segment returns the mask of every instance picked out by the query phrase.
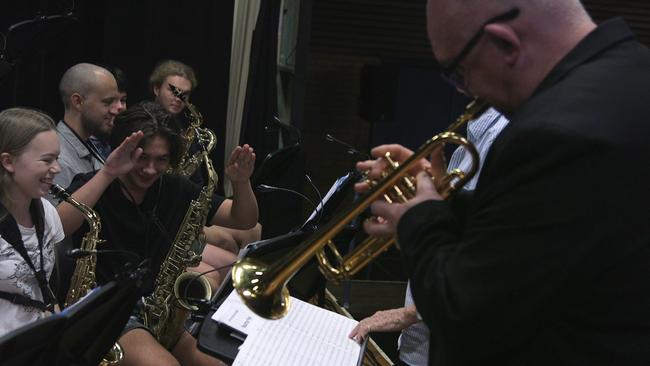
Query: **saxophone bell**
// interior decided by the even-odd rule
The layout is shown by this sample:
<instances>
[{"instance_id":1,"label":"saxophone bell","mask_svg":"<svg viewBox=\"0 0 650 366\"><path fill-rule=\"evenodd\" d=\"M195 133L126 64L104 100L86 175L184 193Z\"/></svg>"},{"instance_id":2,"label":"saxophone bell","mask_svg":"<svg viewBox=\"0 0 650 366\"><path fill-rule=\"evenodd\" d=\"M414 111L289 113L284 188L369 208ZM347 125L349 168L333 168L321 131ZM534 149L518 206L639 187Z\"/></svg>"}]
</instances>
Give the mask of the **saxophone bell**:
<instances>
[{"instance_id":1,"label":"saxophone bell","mask_svg":"<svg viewBox=\"0 0 650 366\"><path fill-rule=\"evenodd\" d=\"M199 307L194 303L205 301L210 301L212 294L212 289L208 280L200 273L192 271L184 271L176 280L174 286L174 294L178 301L178 304L184 308L191 311L198 311Z\"/></svg>"}]
</instances>

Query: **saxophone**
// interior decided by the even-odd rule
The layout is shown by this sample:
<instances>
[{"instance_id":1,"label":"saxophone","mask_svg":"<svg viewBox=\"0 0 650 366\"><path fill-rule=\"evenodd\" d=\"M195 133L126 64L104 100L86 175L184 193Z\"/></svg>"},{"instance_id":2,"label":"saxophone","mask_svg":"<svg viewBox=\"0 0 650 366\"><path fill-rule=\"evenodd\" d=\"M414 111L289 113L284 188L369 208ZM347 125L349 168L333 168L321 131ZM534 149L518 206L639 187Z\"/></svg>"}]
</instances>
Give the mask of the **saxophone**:
<instances>
[{"instance_id":1,"label":"saxophone","mask_svg":"<svg viewBox=\"0 0 650 366\"><path fill-rule=\"evenodd\" d=\"M96 286L95 278L96 260L96 255L89 255L76 260L75 267L68 292L64 304L64 309L77 302ZM50 189L51 192L58 200L65 201L80 211L84 216L90 228L90 230L83 237L80 249L87 251L95 251L98 245L105 241L98 237L101 230L101 222L97 213L85 204L79 202L70 195L67 191L57 184L53 184ZM115 343L99 365L114 365L120 362L124 357L124 353L122 348L119 343Z\"/></svg>"},{"instance_id":2,"label":"saxophone","mask_svg":"<svg viewBox=\"0 0 650 366\"><path fill-rule=\"evenodd\" d=\"M183 309L192 311L199 310L185 299L187 293L193 298L201 298L209 301L212 295L211 287L207 279L195 272L185 271L189 267L198 265L201 260L201 254L205 246L205 238L203 232L213 194L217 181L217 176L211 161L208 156L207 149L203 148L201 152L201 160L205 165L208 175L207 183L201 190L197 198L191 202L168 253L156 278L154 292L142 299L143 305L141 315L145 325L152 333L163 347L170 349L174 346L181 334L187 314ZM189 285L198 285L193 287Z\"/></svg>"},{"instance_id":3,"label":"saxophone","mask_svg":"<svg viewBox=\"0 0 650 366\"><path fill-rule=\"evenodd\" d=\"M96 286L95 279L96 255L89 255L76 260L75 267L68 292L64 304L64 309L75 303ZM99 217L95 211L86 205L79 202L72 197L68 192L58 185L54 184L51 187L52 194L57 198L65 201L80 211L84 216L90 228L88 232L83 237L80 249L87 251L94 251L98 245L105 241L98 237L101 230L101 222Z\"/></svg>"},{"instance_id":4,"label":"saxophone","mask_svg":"<svg viewBox=\"0 0 650 366\"><path fill-rule=\"evenodd\" d=\"M170 84L169 87L172 93L177 97L183 100L189 113L190 123L188 127L181 133L184 143L183 153L179 162L175 168L170 169L170 173L187 177L192 176L200 164L203 158L203 151L199 150L190 156L189 149L195 139L199 144L207 152L208 156L216 144L216 136L214 132L207 128L202 128L203 118L201 114L182 92L182 91L175 86Z\"/></svg>"}]
</instances>

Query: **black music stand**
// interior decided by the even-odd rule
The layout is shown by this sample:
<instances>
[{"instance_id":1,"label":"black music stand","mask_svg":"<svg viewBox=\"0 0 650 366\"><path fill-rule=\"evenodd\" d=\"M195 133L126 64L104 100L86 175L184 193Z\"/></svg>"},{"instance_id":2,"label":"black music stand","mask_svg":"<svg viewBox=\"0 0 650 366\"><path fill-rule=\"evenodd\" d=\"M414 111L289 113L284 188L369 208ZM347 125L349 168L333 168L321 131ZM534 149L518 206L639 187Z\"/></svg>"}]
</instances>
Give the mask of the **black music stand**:
<instances>
[{"instance_id":1,"label":"black music stand","mask_svg":"<svg viewBox=\"0 0 650 366\"><path fill-rule=\"evenodd\" d=\"M290 146L287 146L267 154L262 162L255 170L251 180L252 187L255 187L263 183L267 183L275 181L278 177L287 173L292 167L302 150L301 144L295 144Z\"/></svg>"},{"instance_id":2,"label":"black music stand","mask_svg":"<svg viewBox=\"0 0 650 366\"><path fill-rule=\"evenodd\" d=\"M63 332L66 319L58 313L49 317L37 320L7 334L0 338L0 365L4 366L35 365L43 365L52 364L52 355L56 354L57 350L57 341Z\"/></svg>"},{"instance_id":3,"label":"black music stand","mask_svg":"<svg viewBox=\"0 0 650 366\"><path fill-rule=\"evenodd\" d=\"M80 301L59 313L29 324L0 338L0 366L26 365L35 366L44 365L89 365L96 366L116 341L130 316L138 297L140 281L122 281L118 284L114 281L96 288Z\"/></svg>"},{"instance_id":4,"label":"black music stand","mask_svg":"<svg viewBox=\"0 0 650 366\"><path fill-rule=\"evenodd\" d=\"M258 186L262 184L279 187L295 191L302 192L304 176L304 152L298 143L269 153L259 165L257 164L251 179L252 186L255 190L259 209L259 221L262 225L262 238L271 238L287 232L296 227L302 220L302 212L303 200L299 195L287 193L263 193L257 190ZM278 210L284 210L284 215L277 215Z\"/></svg>"},{"instance_id":5,"label":"black music stand","mask_svg":"<svg viewBox=\"0 0 650 366\"><path fill-rule=\"evenodd\" d=\"M132 313L139 296L139 281L133 281L118 283L113 281L94 290L83 300L66 309L62 313L67 319L65 329L60 338L57 357L57 365L98 365L101 360L108 352L120 335Z\"/></svg>"}]
</instances>

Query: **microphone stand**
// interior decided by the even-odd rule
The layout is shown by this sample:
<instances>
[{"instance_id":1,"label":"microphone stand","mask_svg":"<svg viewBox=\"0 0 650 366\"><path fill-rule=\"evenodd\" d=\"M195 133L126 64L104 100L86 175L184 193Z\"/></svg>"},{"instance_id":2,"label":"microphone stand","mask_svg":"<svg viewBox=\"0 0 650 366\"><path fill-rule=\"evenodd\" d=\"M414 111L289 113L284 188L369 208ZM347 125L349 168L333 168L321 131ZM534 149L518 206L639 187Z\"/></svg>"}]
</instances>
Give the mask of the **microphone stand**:
<instances>
[{"instance_id":1,"label":"microphone stand","mask_svg":"<svg viewBox=\"0 0 650 366\"><path fill-rule=\"evenodd\" d=\"M305 177L315 190L319 197L319 206L311 199L305 195L297 191L291 189L263 184L258 185L255 189L256 191L261 193L274 192L283 192L290 193L296 195L300 197L305 201L309 203L318 216L317 225L322 217L322 197L320 193L316 188L308 175L305 175ZM293 229L291 232L295 231L297 229Z\"/></svg>"},{"instance_id":2,"label":"microphone stand","mask_svg":"<svg viewBox=\"0 0 650 366\"><path fill-rule=\"evenodd\" d=\"M75 259L93 255L115 254L125 256L133 260L135 260L134 263L130 262L126 262L123 267L123 270L116 274L116 279L128 279L142 281L150 272L150 260L146 257L143 261L141 257L134 252L125 250L86 250L75 248L76 249L71 249L66 252L66 256L70 258Z\"/></svg>"}]
</instances>

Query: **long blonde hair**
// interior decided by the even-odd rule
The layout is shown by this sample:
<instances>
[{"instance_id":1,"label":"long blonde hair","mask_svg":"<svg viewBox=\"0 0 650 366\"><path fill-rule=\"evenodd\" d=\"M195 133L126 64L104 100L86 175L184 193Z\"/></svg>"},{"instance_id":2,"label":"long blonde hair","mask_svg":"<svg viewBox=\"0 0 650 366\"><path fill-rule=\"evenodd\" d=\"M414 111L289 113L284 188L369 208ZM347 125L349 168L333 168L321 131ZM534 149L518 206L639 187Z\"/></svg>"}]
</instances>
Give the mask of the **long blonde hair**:
<instances>
[{"instance_id":1,"label":"long blonde hair","mask_svg":"<svg viewBox=\"0 0 650 366\"><path fill-rule=\"evenodd\" d=\"M18 155L29 143L37 134L55 129L55 124L51 117L42 112L27 108L17 107L7 109L0 112L0 154L7 153L14 155ZM0 163L0 201L6 204L8 197L6 197L6 188L12 181L11 175Z\"/></svg>"}]
</instances>

